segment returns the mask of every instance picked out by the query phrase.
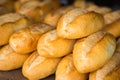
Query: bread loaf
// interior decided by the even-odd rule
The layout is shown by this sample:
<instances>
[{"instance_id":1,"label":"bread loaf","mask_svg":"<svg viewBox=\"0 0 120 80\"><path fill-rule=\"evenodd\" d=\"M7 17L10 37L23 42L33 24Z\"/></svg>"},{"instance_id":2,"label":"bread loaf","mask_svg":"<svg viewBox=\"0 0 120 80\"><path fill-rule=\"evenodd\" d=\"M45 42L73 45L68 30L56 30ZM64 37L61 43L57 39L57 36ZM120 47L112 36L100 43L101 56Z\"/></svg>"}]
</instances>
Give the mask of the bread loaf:
<instances>
[{"instance_id":1,"label":"bread loaf","mask_svg":"<svg viewBox=\"0 0 120 80\"><path fill-rule=\"evenodd\" d=\"M15 33L10 37L9 43L10 45L13 49L15 51L18 53L23 54L27 54L35 50L36 50L37 44L38 43L38 39L40 38L42 34L46 33L46 32L51 30L52 29L54 28L46 24L42 23L37 23L33 25L28 28L26 28Z\"/></svg>"},{"instance_id":2,"label":"bread loaf","mask_svg":"<svg viewBox=\"0 0 120 80\"><path fill-rule=\"evenodd\" d=\"M74 8L73 6L68 6L66 7L62 7L49 13L45 16L44 21L45 23L50 25L54 27L56 27L60 17L68 11Z\"/></svg>"},{"instance_id":3,"label":"bread loaf","mask_svg":"<svg viewBox=\"0 0 120 80\"><path fill-rule=\"evenodd\" d=\"M117 20L110 24L106 25L103 29L105 31L110 33L116 37L116 38L119 37L120 37L120 19Z\"/></svg>"},{"instance_id":4,"label":"bread loaf","mask_svg":"<svg viewBox=\"0 0 120 80\"><path fill-rule=\"evenodd\" d=\"M58 65L56 72L55 80L87 80L88 76L88 74L87 73L83 74L84 73L79 73L74 66L73 61L72 54L68 54L70 55L65 56L60 62Z\"/></svg>"},{"instance_id":5,"label":"bread loaf","mask_svg":"<svg viewBox=\"0 0 120 80\"><path fill-rule=\"evenodd\" d=\"M24 16L16 13L9 13L11 14L7 14L0 16L0 46L7 44L11 35L15 32L26 27L28 27L29 24L30 26L30 20Z\"/></svg>"},{"instance_id":6,"label":"bread loaf","mask_svg":"<svg viewBox=\"0 0 120 80\"><path fill-rule=\"evenodd\" d=\"M112 23L120 18L120 10L116 10L116 11L111 12L104 15L105 23L105 24L109 24Z\"/></svg>"},{"instance_id":7,"label":"bread loaf","mask_svg":"<svg viewBox=\"0 0 120 80\"><path fill-rule=\"evenodd\" d=\"M58 37L56 30L53 30L46 33L47 34L42 35L38 42L37 49L37 50L39 54L40 55L46 57L61 57L66 55L70 53L71 52L72 52L73 47L75 40L63 39L65 38Z\"/></svg>"},{"instance_id":8,"label":"bread loaf","mask_svg":"<svg viewBox=\"0 0 120 80\"><path fill-rule=\"evenodd\" d=\"M101 68L95 71L90 73L90 75L89 80L120 80L120 75L119 77L120 73L120 38L117 44L117 47L115 52L111 59Z\"/></svg>"},{"instance_id":9,"label":"bread loaf","mask_svg":"<svg viewBox=\"0 0 120 80\"><path fill-rule=\"evenodd\" d=\"M116 46L116 41L114 37L115 36L113 36L110 34L102 31L98 31L100 32L97 32L91 35L86 38L81 39L76 42L73 50L73 61L75 66L78 71L82 73L86 73L94 71L102 67L112 56L115 50Z\"/></svg>"},{"instance_id":10,"label":"bread loaf","mask_svg":"<svg viewBox=\"0 0 120 80\"><path fill-rule=\"evenodd\" d=\"M0 70L5 71L16 69L22 67L22 66L24 62L29 56L29 54L25 55L23 55L19 54L14 51L13 50L9 45L7 45L3 46L0 50Z\"/></svg>"},{"instance_id":11,"label":"bread loaf","mask_svg":"<svg viewBox=\"0 0 120 80\"><path fill-rule=\"evenodd\" d=\"M41 1L34 0L33 1L29 1L21 5L21 6L17 12L21 14L23 14L30 18L31 19L35 22L37 22L41 20L42 18L43 20L43 16L48 13L48 12L52 10L53 6L52 5L51 6L52 2L51 0L44 0L40 2Z\"/></svg>"},{"instance_id":12,"label":"bread loaf","mask_svg":"<svg viewBox=\"0 0 120 80\"><path fill-rule=\"evenodd\" d=\"M89 11L78 8L76 8L74 9L69 11L61 17L59 21L58 22L57 29L57 33L59 37L68 38L66 39L71 39L82 38L87 36L93 33L98 31L98 30L102 29L102 28L104 24L104 20L103 16L97 13L93 12L89 12Z\"/></svg>"},{"instance_id":13,"label":"bread loaf","mask_svg":"<svg viewBox=\"0 0 120 80\"><path fill-rule=\"evenodd\" d=\"M38 55L37 51L33 52L31 56L26 60L23 66L22 71L23 75L30 80L36 80L44 78L52 74L56 71L57 66L60 60L60 58L46 58Z\"/></svg>"}]
</instances>

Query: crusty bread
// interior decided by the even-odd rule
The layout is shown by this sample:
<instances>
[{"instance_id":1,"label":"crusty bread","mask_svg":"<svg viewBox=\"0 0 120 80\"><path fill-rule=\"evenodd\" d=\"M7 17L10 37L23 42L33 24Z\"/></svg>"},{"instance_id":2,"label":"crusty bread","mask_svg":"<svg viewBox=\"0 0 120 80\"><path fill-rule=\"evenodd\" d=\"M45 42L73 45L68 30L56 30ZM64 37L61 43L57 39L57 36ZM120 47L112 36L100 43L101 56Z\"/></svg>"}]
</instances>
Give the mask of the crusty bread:
<instances>
[{"instance_id":1,"label":"crusty bread","mask_svg":"<svg viewBox=\"0 0 120 80\"><path fill-rule=\"evenodd\" d=\"M90 75L89 80L120 80L120 38L117 43L117 47L115 52L111 59L101 68L95 71L90 73Z\"/></svg>"},{"instance_id":2,"label":"crusty bread","mask_svg":"<svg viewBox=\"0 0 120 80\"><path fill-rule=\"evenodd\" d=\"M86 10L78 8L74 8L76 9L73 9L69 11L61 17L59 21L58 20L57 31L58 36L65 38L70 39L82 38L87 36L93 33L98 31L98 30L102 29L102 28L104 24L104 20L103 16L95 12L90 12Z\"/></svg>"},{"instance_id":3,"label":"crusty bread","mask_svg":"<svg viewBox=\"0 0 120 80\"><path fill-rule=\"evenodd\" d=\"M30 20L24 16L16 13L9 13L11 14L7 14L0 16L0 46L7 44L11 35L15 32L26 27L28 27L29 24L30 26Z\"/></svg>"},{"instance_id":4,"label":"crusty bread","mask_svg":"<svg viewBox=\"0 0 120 80\"><path fill-rule=\"evenodd\" d=\"M9 45L7 45L3 46L0 50L0 70L5 71L16 69L22 67L22 66L24 62L29 56L29 54L25 55L23 55L19 54L14 51L13 50Z\"/></svg>"},{"instance_id":5,"label":"crusty bread","mask_svg":"<svg viewBox=\"0 0 120 80\"><path fill-rule=\"evenodd\" d=\"M97 32L91 35L86 38L78 40L75 44L73 51L73 61L75 66L78 71L82 73L86 73L94 71L98 69L104 65L112 56L115 50L116 46L116 41L114 37L115 36L113 36L110 34L102 31L98 31L100 32Z\"/></svg>"},{"instance_id":6,"label":"crusty bread","mask_svg":"<svg viewBox=\"0 0 120 80\"><path fill-rule=\"evenodd\" d=\"M60 62L58 65L56 72L55 80L87 80L88 76L88 75L86 72L85 74L81 73L78 72L75 67L74 67L72 54L68 54L70 55L65 56Z\"/></svg>"},{"instance_id":7,"label":"crusty bread","mask_svg":"<svg viewBox=\"0 0 120 80\"><path fill-rule=\"evenodd\" d=\"M119 19L120 19L120 10L116 10L116 11L111 12L104 15L105 23L106 24L110 24Z\"/></svg>"},{"instance_id":8,"label":"crusty bread","mask_svg":"<svg viewBox=\"0 0 120 80\"><path fill-rule=\"evenodd\" d=\"M35 50L36 50L38 40L41 36L43 34L52 29L54 28L46 24L42 23L37 23L27 28L21 30L13 34L10 38L9 43L10 45L13 49L15 51L18 53L23 54L27 54Z\"/></svg>"},{"instance_id":9,"label":"crusty bread","mask_svg":"<svg viewBox=\"0 0 120 80\"><path fill-rule=\"evenodd\" d=\"M47 58L40 56L39 55L36 50L35 52L33 52L31 56L26 60L23 66L22 71L23 75L30 80L36 80L44 78L52 74L56 71L57 66L60 60L60 58Z\"/></svg>"},{"instance_id":10,"label":"crusty bread","mask_svg":"<svg viewBox=\"0 0 120 80\"><path fill-rule=\"evenodd\" d=\"M117 20L110 24L106 25L103 29L105 31L110 33L116 37L116 38L120 37L120 19Z\"/></svg>"},{"instance_id":11,"label":"crusty bread","mask_svg":"<svg viewBox=\"0 0 120 80\"><path fill-rule=\"evenodd\" d=\"M40 55L46 57L61 57L66 55L70 53L71 52L72 52L73 47L75 40L63 39L65 38L58 37L56 30L55 29L46 33L41 36L38 42L37 49L37 50L39 54Z\"/></svg>"},{"instance_id":12,"label":"crusty bread","mask_svg":"<svg viewBox=\"0 0 120 80\"><path fill-rule=\"evenodd\" d=\"M68 6L66 7L62 7L49 13L45 16L44 21L45 23L50 25L54 27L57 27L57 23L58 23L60 17L68 11L74 8L73 6Z\"/></svg>"},{"instance_id":13,"label":"crusty bread","mask_svg":"<svg viewBox=\"0 0 120 80\"><path fill-rule=\"evenodd\" d=\"M34 21L32 22L37 22L41 20L41 18L42 20L44 16L53 9L55 8L58 6L54 7L56 6L52 5L52 1L50 0L45 0L41 1L37 0L30 0L32 1L28 1L21 5L19 9L16 11L19 13L25 15L31 19Z\"/></svg>"}]
</instances>

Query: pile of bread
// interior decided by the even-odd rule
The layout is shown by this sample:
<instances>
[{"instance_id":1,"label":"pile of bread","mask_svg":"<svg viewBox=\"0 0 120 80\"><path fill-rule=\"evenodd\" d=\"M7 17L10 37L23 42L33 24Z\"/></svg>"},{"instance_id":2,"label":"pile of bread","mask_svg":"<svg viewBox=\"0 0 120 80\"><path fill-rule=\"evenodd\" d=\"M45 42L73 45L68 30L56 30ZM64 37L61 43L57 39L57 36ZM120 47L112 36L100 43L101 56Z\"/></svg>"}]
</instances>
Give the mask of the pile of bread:
<instances>
[{"instance_id":1,"label":"pile of bread","mask_svg":"<svg viewBox=\"0 0 120 80\"><path fill-rule=\"evenodd\" d=\"M120 23L120 10L116 10L114 11L108 7L104 7L98 6L90 2L86 2L82 0L78 0L74 2L71 6L61 7L57 0L16 0L18 1L10 0L0 0L1 8L5 8L3 13L1 9L0 16L0 71L7 71L22 68L22 72L24 76L30 80L36 80L40 79L45 78L52 74L55 74L55 80L120 80Z\"/></svg>"}]
</instances>

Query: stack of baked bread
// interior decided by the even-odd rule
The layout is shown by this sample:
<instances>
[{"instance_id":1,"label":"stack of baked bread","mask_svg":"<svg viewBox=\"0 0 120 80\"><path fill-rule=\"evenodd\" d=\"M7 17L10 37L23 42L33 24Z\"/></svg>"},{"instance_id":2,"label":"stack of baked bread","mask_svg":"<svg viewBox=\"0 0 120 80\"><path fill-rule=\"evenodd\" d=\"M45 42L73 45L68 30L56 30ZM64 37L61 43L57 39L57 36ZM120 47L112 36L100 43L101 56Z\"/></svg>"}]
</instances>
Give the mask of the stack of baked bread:
<instances>
[{"instance_id":1,"label":"stack of baked bread","mask_svg":"<svg viewBox=\"0 0 120 80\"><path fill-rule=\"evenodd\" d=\"M98 6L93 3L82 1L84 0L79 1L77 0L73 5L64 7L60 7L59 3L55 0L17 0L15 3L13 0L14 5L12 5L12 9L14 6L14 13L3 13L0 17L0 70L5 71L17 69L22 67L22 72L24 76L30 80L36 80L40 79L45 78L52 74L55 74L55 80L120 80L120 23L120 10L113 11L113 10L107 7L102 7ZM5 0L7 3L11 3L11 1Z\"/></svg>"}]
</instances>

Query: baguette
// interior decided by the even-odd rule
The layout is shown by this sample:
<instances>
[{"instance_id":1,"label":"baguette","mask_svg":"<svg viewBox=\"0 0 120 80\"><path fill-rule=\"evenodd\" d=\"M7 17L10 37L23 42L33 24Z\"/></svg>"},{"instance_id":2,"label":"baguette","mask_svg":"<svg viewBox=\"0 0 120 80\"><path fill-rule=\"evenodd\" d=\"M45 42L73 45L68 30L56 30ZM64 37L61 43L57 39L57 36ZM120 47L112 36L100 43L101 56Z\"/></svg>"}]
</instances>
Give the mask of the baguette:
<instances>
[{"instance_id":1,"label":"baguette","mask_svg":"<svg viewBox=\"0 0 120 80\"><path fill-rule=\"evenodd\" d=\"M55 29L51 31L50 31L43 35L41 37L38 42L37 49L39 55L46 57L61 57L66 55L70 53L71 52L72 52L73 47L75 40L63 39L65 38L58 37L58 36Z\"/></svg>"},{"instance_id":2,"label":"baguette","mask_svg":"<svg viewBox=\"0 0 120 80\"><path fill-rule=\"evenodd\" d=\"M60 58L46 58L38 55L37 51L33 52L31 56L26 60L23 66L22 71L23 75L30 80L36 80L44 78L52 74L54 74L54 73L56 70L58 64L60 60Z\"/></svg>"},{"instance_id":3,"label":"baguette","mask_svg":"<svg viewBox=\"0 0 120 80\"><path fill-rule=\"evenodd\" d=\"M0 46L7 44L11 35L15 32L26 27L28 27L29 24L30 26L30 20L24 16L16 13L9 13L11 14L6 14L2 16L0 16Z\"/></svg>"},{"instance_id":4,"label":"baguette","mask_svg":"<svg viewBox=\"0 0 120 80\"><path fill-rule=\"evenodd\" d=\"M116 11L111 12L104 15L105 22L106 26L108 24L110 24L119 19L120 19L120 10L116 10Z\"/></svg>"},{"instance_id":5,"label":"baguette","mask_svg":"<svg viewBox=\"0 0 120 80\"><path fill-rule=\"evenodd\" d=\"M21 68L19 67L23 67L22 66L25 61L29 56L31 54L23 55L19 54L14 51L13 50L9 45L7 45L3 46L0 50L0 70L5 71L16 69Z\"/></svg>"},{"instance_id":6,"label":"baguette","mask_svg":"<svg viewBox=\"0 0 120 80\"><path fill-rule=\"evenodd\" d=\"M120 37L120 19L117 20L110 24L106 25L103 29L105 31L110 33L116 37L116 38Z\"/></svg>"},{"instance_id":7,"label":"baguette","mask_svg":"<svg viewBox=\"0 0 120 80\"><path fill-rule=\"evenodd\" d=\"M80 73L86 73L94 71L98 69L104 65L112 56L115 50L116 46L116 42L115 37L108 33L102 31L98 31L100 32L97 32L91 35L86 38L78 40L75 44L73 51L73 61L76 68Z\"/></svg>"},{"instance_id":8,"label":"baguette","mask_svg":"<svg viewBox=\"0 0 120 80\"><path fill-rule=\"evenodd\" d=\"M44 21L45 23L50 25L54 27L56 27L58 22L58 21L63 14L70 10L74 8L73 6L66 6L68 7L63 7L49 13L45 16Z\"/></svg>"},{"instance_id":9,"label":"baguette","mask_svg":"<svg viewBox=\"0 0 120 80\"><path fill-rule=\"evenodd\" d=\"M31 19L35 22L39 22L42 18L43 20L43 16L44 16L53 9L53 6L51 6L52 2L51 0L46 0L39 2L41 1L34 0L33 1L29 1L21 5L21 6L17 12L21 14L25 15Z\"/></svg>"},{"instance_id":10,"label":"baguette","mask_svg":"<svg viewBox=\"0 0 120 80\"><path fill-rule=\"evenodd\" d=\"M61 37L69 39L73 39L82 38L87 36L93 33L98 31L98 30L102 29L102 28L104 24L104 20L103 16L97 13L93 12L89 12L89 11L78 8L74 8L76 9L73 9L69 11L61 17L59 21L58 22L57 29L57 33L59 37Z\"/></svg>"},{"instance_id":11,"label":"baguette","mask_svg":"<svg viewBox=\"0 0 120 80\"><path fill-rule=\"evenodd\" d=\"M46 33L46 32L51 30L52 29L54 28L46 24L42 23L37 23L29 27L19 31L13 34L10 38L9 43L10 45L13 49L15 51L18 53L23 54L27 54L35 50L36 50L37 45L38 41L38 40L41 36L42 34Z\"/></svg>"},{"instance_id":12,"label":"baguette","mask_svg":"<svg viewBox=\"0 0 120 80\"><path fill-rule=\"evenodd\" d=\"M87 73L83 74L84 73L79 73L74 66L73 61L72 54L68 54L70 55L65 56L60 62L58 65L56 72L55 80L87 80L88 76L88 74Z\"/></svg>"},{"instance_id":13,"label":"baguette","mask_svg":"<svg viewBox=\"0 0 120 80\"><path fill-rule=\"evenodd\" d=\"M120 80L120 75L119 77L120 73L120 38L117 43L117 47L115 52L111 59L101 68L95 71L90 73L90 75L89 80Z\"/></svg>"}]
</instances>

